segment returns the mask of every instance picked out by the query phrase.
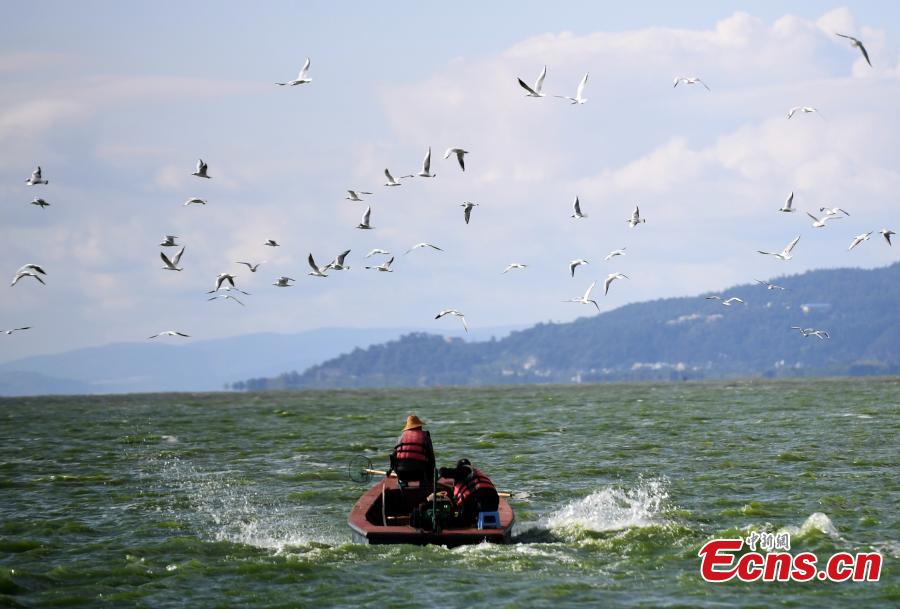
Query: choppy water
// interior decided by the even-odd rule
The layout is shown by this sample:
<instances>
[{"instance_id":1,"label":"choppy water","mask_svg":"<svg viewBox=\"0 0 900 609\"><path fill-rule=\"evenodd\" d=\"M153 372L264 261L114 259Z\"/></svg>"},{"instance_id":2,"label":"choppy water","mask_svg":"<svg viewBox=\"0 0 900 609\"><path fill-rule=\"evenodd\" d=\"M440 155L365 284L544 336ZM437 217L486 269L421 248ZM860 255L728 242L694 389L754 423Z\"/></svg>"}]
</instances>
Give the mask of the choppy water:
<instances>
[{"instance_id":1,"label":"choppy water","mask_svg":"<svg viewBox=\"0 0 900 609\"><path fill-rule=\"evenodd\" d=\"M162 607L652 607L887 607L900 605L898 446L900 380L782 382L336 392L246 395L223 394L14 399L0 401L0 606ZM516 544L457 548L351 545L346 513L365 487L347 480L347 462L362 453L381 465L409 411L429 420L440 465L467 455L503 488L518 492ZM881 583L705 583L699 575L697 551L709 538L739 536L759 529L792 531L794 547L827 555L839 550L883 552L885 564Z\"/></svg>"}]
</instances>

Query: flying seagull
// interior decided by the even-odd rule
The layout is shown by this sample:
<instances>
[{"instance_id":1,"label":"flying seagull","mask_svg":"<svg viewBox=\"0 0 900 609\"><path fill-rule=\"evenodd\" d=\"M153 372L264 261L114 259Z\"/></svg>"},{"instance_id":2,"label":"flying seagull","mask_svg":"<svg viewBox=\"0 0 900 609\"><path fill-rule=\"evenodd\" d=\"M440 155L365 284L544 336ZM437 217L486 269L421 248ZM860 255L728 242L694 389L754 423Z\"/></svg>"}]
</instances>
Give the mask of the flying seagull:
<instances>
[{"instance_id":1,"label":"flying seagull","mask_svg":"<svg viewBox=\"0 0 900 609\"><path fill-rule=\"evenodd\" d=\"M577 219L587 218L587 215L582 213L579 197L577 195L573 203L573 213L570 217Z\"/></svg>"},{"instance_id":2,"label":"flying seagull","mask_svg":"<svg viewBox=\"0 0 900 609\"><path fill-rule=\"evenodd\" d=\"M19 268L16 272L31 271L36 272L42 275L47 275L46 271L39 265L31 263L28 263Z\"/></svg>"},{"instance_id":3,"label":"flying seagull","mask_svg":"<svg viewBox=\"0 0 900 609\"><path fill-rule=\"evenodd\" d=\"M510 263L501 274L504 274L510 271L510 270L523 269L527 268L527 265L518 263Z\"/></svg>"},{"instance_id":4,"label":"flying seagull","mask_svg":"<svg viewBox=\"0 0 900 609\"><path fill-rule=\"evenodd\" d=\"M280 247L280 243L279 245L276 240L272 239L267 239L263 244L263 245L273 247Z\"/></svg>"},{"instance_id":5,"label":"flying seagull","mask_svg":"<svg viewBox=\"0 0 900 609\"><path fill-rule=\"evenodd\" d=\"M361 191L347 190L348 195L345 199L353 201L360 202L364 200L358 196L361 194L370 195L373 193L365 191Z\"/></svg>"},{"instance_id":6,"label":"flying seagull","mask_svg":"<svg viewBox=\"0 0 900 609\"><path fill-rule=\"evenodd\" d=\"M891 240L891 236L897 233L895 233L895 232L886 228L883 228L880 232L883 236L888 245L890 246L892 245Z\"/></svg>"},{"instance_id":7,"label":"flying seagull","mask_svg":"<svg viewBox=\"0 0 900 609\"><path fill-rule=\"evenodd\" d=\"M308 83L312 80L309 76L310 59L307 58L296 79L287 82L275 83L276 85L283 86L294 86Z\"/></svg>"},{"instance_id":8,"label":"flying seagull","mask_svg":"<svg viewBox=\"0 0 900 609\"><path fill-rule=\"evenodd\" d=\"M775 290L773 289L785 290L785 288L781 286L771 283L756 279L753 280L757 283L761 285L766 286L767 290Z\"/></svg>"},{"instance_id":9,"label":"flying seagull","mask_svg":"<svg viewBox=\"0 0 900 609\"><path fill-rule=\"evenodd\" d=\"M25 327L13 328L12 329L4 330L0 330L0 332L2 332L8 335L10 335L18 331L23 331L31 329L30 325Z\"/></svg>"},{"instance_id":10,"label":"flying seagull","mask_svg":"<svg viewBox=\"0 0 900 609\"><path fill-rule=\"evenodd\" d=\"M391 175L390 171L387 168L383 171L388 181L383 186L401 186L402 184Z\"/></svg>"},{"instance_id":11,"label":"flying seagull","mask_svg":"<svg viewBox=\"0 0 900 609\"><path fill-rule=\"evenodd\" d=\"M193 197L189 199L182 205L187 206L188 206L192 204L199 204L206 205L207 201L196 197Z\"/></svg>"},{"instance_id":12,"label":"flying seagull","mask_svg":"<svg viewBox=\"0 0 900 609\"><path fill-rule=\"evenodd\" d=\"M706 83L702 81L699 77L675 77L674 80L673 88L678 86L678 84L692 85L697 83L702 84L709 92L710 89Z\"/></svg>"},{"instance_id":13,"label":"flying seagull","mask_svg":"<svg viewBox=\"0 0 900 609\"><path fill-rule=\"evenodd\" d=\"M817 228L821 228L825 227L827 220L841 219L841 216L827 214L820 219L807 211L807 215L814 221L811 227Z\"/></svg>"},{"instance_id":14,"label":"flying seagull","mask_svg":"<svg viewBox=\"0 0 900 609\"><path fill-rule=\"evenodd\" d=\"M191 174L197 177L209 179L211 177L207 175L208 165L200 158L197 163L196 170Z\"/></svg>"},{"instance_id":15,"label":"flying seagull","mask_svg":"<svg viewBox=\"0 0 900 609\"><path fill-rule=\"evenodd\" d=\"M769 252L758 250L757 251L762 254L767 255L771 255L781 260L788 260L792 259L791 252L797 243L801 239L799 234L795 239L790 242L781 252Z\"/></svg>"},{"instance_id":16,"label":"flying seagull","mask_svg":"<svg viewBox=\"0 0 900 609\"><path fill-rule=\"evenodd\" d=\"M308 257L308 263L312 271L308 273L308 275L318 277L327 277L328 275L323 272L323 268L321 270L315 262L312 254L310 253Z\"/></svg>"},{"instance_id":17,"label":"flying seagull","mask_svg":"<svg viewBox=\"0 0 900 609\"><path fill-rule=\"evenodd\" d=\"M190 336L179 331L171 330L166 331L162 331L147 338L149 339L153 339L160 336L171 336L188 337Z\"/></svg>"},{"instance_id":18,"label":"flying seagull","mask_svg":"<svg viewBox=\"0 0 900 609\"><path fill-rule=\"evenodd\" d=\"M569 262L569 266L571 277L574 278L575 269L581 265L586 265L590 263L584 259L576 259Z\"/></svg>"},{"instance_id":19,"label":"flying seagull","mask_svg":"<svg viewBox=\"0 0 900 609\"><path fill-rule=\"evenodd\" d=\"M617 279L628 279L627 275L620 273L610 273L607 277L604 283L604 294L607 295L610 286L613 281Z\"/></svg>"},{"instance_id":20,"label":"flying seagull","mask_svg":"<svg viewBox=\"0 0 900 609\"><path fill-rule=\"evenodd\" d=\"M377 266L365 266L365 269L371 269L376 270L380 272L393 272L390 267L394 260L393 256L382 264Z\"/></svg>"},{"instance_id":21,"label":"flying seagull","mask_svg":"<svg viewBox=\"0 0 900 609\"><path fill-rule=\"evenodd\" d=\"M727 299L722 299L722 297L714 295L715 296L707 296L706 299L720 301L722 305L730 307L735 303L739 303L744 304L743 300L737 297L731 297Z\"/></svg>"},{"instance_id":22,"label":"flying seagull","mask_svg":"<svg viewBox=\"0 0 900 609\"><path fill-rule=\"evenodd\" d=\"M428 247L438 251L443 251L441 248L429 243L423 242L414 245L407 250L404 254L407 254L414 250L426 247Z\"/></svg>"},{"instance_id":23,"label":"flying seagull","mask_svg":"<svg viewBox=\"0 0 900 609\"><path fill-rule=\"evenodd\" d=\"M44 273L35 265L25 265L17 271L10 285L11 287L16 285L19 281L21 279L25 277L32 277L44 285L45 283L40 275Z\"/></svg>"},{"instance_id":24,"label":"flying seagull","mask_svg":"<svg viewBox=\"0 0 900 609\"><path fill-rule=\"evenodd\" d=\"M793 115L799 111L805 114L808 113L817 113L821 118L821 115L817 108L812 107L808 106L797 106L791 108L788 113L787 118L791 119Z\"/></svg>"},{"instance_id":25,"label":"flying seagull","mask_svg":"<svg viewBox=\"0 0 900 609\"><path fill-rule=\"evenodd\" d=\"M345 250L336 256L334 260L327 264L324 270L332 269L337 271L344 270L350 270L349 266L345 264L345 257L349 254L351 250Z\"/></svg>"},{"instance_id":26,"label":"flying seagull","mask_svg":"<svg viewBox=\"0 0 900 609\"><path fill-rule=\"evenodd\" d=\"M468 332L468 326L464 314L454 309L447 309L439 312L435 317L436 320L448 315L458 316L461 320L466 332Z\"/></svg>"},{"instance_id":27,"label":"flying seagull","mask_svg":"<svg viewBox=\"0 0 900 609\"><path fill-rule=\"evenodd\" d=\"M452 155L456 155L457 160L460 166L462 171L465 171L464 155L469 152L461 148L448 148L443 158L446 159Z\"/></svg>"},{"instance_id":28,"label":"flying seagull","mask_svg":"<svg viewBox=\"0 0 900 609\"><path fill-rule=\"evenodd\" d=\"M30 203L30 204L38 206L42 208L42 209L46 207L50 206L49 202L42 198L35 197Z\"/></svg>"},{"instance_id":29,"label":"flying seagull","mask_svg":"<svg viewBox=\"0 0 900 609\"><path fill-rule=\"evenodd\" d=\"M480 204L469 202L468 201L461 204L460 206L464 208L464 215L465 223L469 224L471 213L473 208Z\"/></svg>"},{"instance_id":30,"label":"flying seagull","mask_svg":"<svg viewBox=\"0 0 900 609\"><path fill-rule=\"evenodd\" d=\"M798 326L791 326L791 329L795 329L799 331L804 337L815 336L821 339L827 339L831 337L826 331L813 328L805 328Z\"/></svg>"},{"instance_id":31,"label":"flying seagull","mask_svg":"<svg viewBox=\"0 0 900 609\"><path fill-rule=\"evenodd\" d=\"M853 240L848 248L848 252L857 246L864 241L868 240L873 231L858 235Z\"/></svg>"},{"instance_id":32,"label":"flying seagull","mask_svg":"<svg viewBox=\"0 0 900 609\"><path fill-rule=\"evenodd\" d=\"M631 218L625 220L631 229L643 222L644 224L647 220L640 217L639 207L637 205L632 214Z\"/></svg>"},{"instance_id":33,"label":"flying seagull","mask_svg":"<svg viewBox=\"0 0 900 609\"><path fill-rule=\"evenodd\" d=\"M793 190L788 196L783 206L777 211L784 212L788 212L788 213L797 211L792 206L794 195Z\"/></svg>"},{"instance_id":34,"label":"flying seagull","mask_svg":"<svg viewBox=\"0 0 900 609\"><path fill-rule=\"evenodd\" d=\"M241 264L247 266L249 270L253 273L257 272L258 267L267 261L264 261L254 264L244 261L237 261L236 264Z\"/></svg>"},{"instance_id":35,"label":"flying seagull","mask_svg":"<svg viewBox=\"0 0 900 609\"><path fill-rule=\"evenodd\" d=\"M272 284L278 287L291 287L290 281L295 281L295 279L288 277L282 276L277 279L275 283Z\"/></svg>"},{"instance_id":36,"label":"flying seagull","mask_svg":"<svg viewBox=\"0 0 900 609\"><path fill-rule=\"evenodd\" d=\"M421 171L417 174L410 174L405 176L401 176L401 179L406 178L417 177L426 177L431 178L436 177L436 174L432 174L430 170L431 158L431 147L429 146L426 154L423 159Z\"/></svg>"},{"instance_id":37,"label":"flying seagull","mask_svg":"<svg viewBox=\"0 0 900 609\"><path fill-rule=\"evenodd\" d=\"M623 247L623 248L611 251L604 259L606 261L618 256L622 256L625 255L625 247Z\"/></svg>"},{"instance_id":38,"label":"flying seagull","mask_svg":"<svg viewBox=\"0 0 900 609\"><path fill-rule=\"evenodd\" d=\"M162 260L166 266L161 268L164 270L181 271L184 269L178 266L181 258L185 250L183 245L180 251L171 259L168 258L164 252L160 252L160 256Z\"/></svg>"},{"instance_id":39,"label":"flying seagull","mask_svg":"<svg viewBox=\"0 0 900 609\"><path fill-rule=\"evenodd\" d=\"M518 84L527 91L526 96L533 97L545 97L545 95L542 91L543 84L547 71L546 64L537 79L533 88L528 86L521 78L518 78Z\"/></svg>"},{"instance_id":40,"label":"flying seagull","mask_svg":"<svg viewBox=\"0 0 900 609\"><path fill-rule=\"evenodd\" d=\"M159 243L159 246L166 247L178 247L178 244L174 241L179 237L174 235L165 235L162 242Z\"/></svg>"},{"instance_id":41,"label":"flying seagull","mask_svg":"<svg viewBox=\"0 0 900 609\"><path fill-rule=\"evenodd\" d=\"M577 298L573 298L563 302L573 302L581 304L593 304L599 312L600 310L599 306L595 300L589 298L592 291L596 285L596 279L589 287L586 291L583 296Z\"/></svg>"},{"instance_id":42,"label":"flying seagull","mask_svg":"<svg viewBox=\"0 0 900 609\"><path fill-rule=\"evenodd\" d=\"M36 166L38 167L33 171L31 175L26 181L26 185L32 186L44 184L45 185L49 183L49 181L42 178L42 170L40 166Z\"/></svg>"},{"instance_id":43,"label":"flying seagull","mask_svg":"<svg viewBox=\"0 0 900 609\"><path fill-rule=\"evenodd\" d=\"M366 210L361 219L360 223L355 228L368 230L373 229L370 225L371 206L368 206Z\"/></svg>"},{"instance_id":44,"label":"flying seagull","mask_svg":"<svg viewBox=\"0 0 900 609\"><path fill-rule=\"evenodd\" d=\"M231 287L235 287L234 278L235 280L235 275L228 273L220 273L217 277L215 283L215 288L207 293L213 293L220 290L225 283L227 282Z\"/></svg>"},{"instance_id":45,"label":"flying seagull","mask_svg":"<svg viewBox=\"0 0 900 609\"><path fill-rule=\"evenodd\" d=\"M374 255L390 255L391 253L385 250L379 248L375 248L370 251L364 258L368 258Z\"/></svg>"},{"instance_id":46,"label":"flying seagull","mask_svg":"<svg viewBox=\"0 0 900 609\"><path fill-rule=\"evenodd\" d=\"M577 88L575 97L555 95L555 97L570 100L571 104L575 105L580 104L584 104L588 99L583 97L584 90L588 79L588 73L585 73L578 85Z\"/></svg>"},{"instance_id":47,"label":"flying seagull","mask_svg":"<svg viewBox=\"0 0 900 609\"><path fill-rule=\"evenodd\" d=\"M848 217L851 215L844 210L840 208L836 207L832 208L820 207L819 210L821 212L825 212L827 216L835 216L839 213L841 213Z\"/></svg>"},{"instance_id":48,"label":"flying seagull","mask_svg":"<svg viewBox=\"0 0 900 609\"><path fill-rule=\"evenodd\" d=\"M848 39L851 41L851 46L859 49L866 61L871 68L872 65L867 52L861 41L851 36L837 33L834 35Z\"/></svg>"},{"instance_id":49,"label":"flying seagull","mask_svg":"<svg viewBox=\"0 0 900 609\"><path fill-rule=\"evenodd\" d=\"M218 294L206 299L210 301L221 298L226 300L230 299L244 307L244 303L235 297L228 294Z\"/></svg>"}]
</instances>

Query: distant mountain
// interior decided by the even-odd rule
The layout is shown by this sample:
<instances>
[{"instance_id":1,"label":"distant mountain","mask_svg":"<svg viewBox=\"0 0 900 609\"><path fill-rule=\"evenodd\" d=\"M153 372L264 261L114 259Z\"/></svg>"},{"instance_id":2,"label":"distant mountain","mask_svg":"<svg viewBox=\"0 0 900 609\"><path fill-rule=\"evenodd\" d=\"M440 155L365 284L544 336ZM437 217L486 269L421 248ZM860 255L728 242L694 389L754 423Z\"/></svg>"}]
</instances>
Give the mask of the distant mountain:
<instances>
[{"instance_id":1,"label":"distant mountain","mask_svg":"<svg viewBox=\"0 0 900 609\"><path fill-rule=\"evenodd\" d=\"M325 328L294 334L283 335L266 333L203 341L186 341L182 344L156 342L124 343L75 350L59 354L30 357L0 364L0 396L58 394L193 391L221 390L234 379L274 375L283 370L301 370L351 350L396 338L413 329L391 328L358 329L350 328ZM474 335L486 338L506 335L513 328L487 328Z\"/></svg>"},{"instance_id":2,"label":"distant mountain","mask_svg":"<svg viewBox=\"0 0 900 609\"><path fill-rule=\"evenodd\" d=\"M422 333L410 334L392 342L361 348L298 373L237 385L241 389L412 386L566 382L650 379L687 379L821 375L900 374L900 263L876 270L842 269L813 271L775 281L786 290L769 290L757 284L736 286L719 294L739 297L747 303L727 307L701 296L665 299L631 305L564 324L541 324L494 341L474 343ZM832 339L808 338L789 328L793 325L827 330Z\"/></svg>"}]
</instances>

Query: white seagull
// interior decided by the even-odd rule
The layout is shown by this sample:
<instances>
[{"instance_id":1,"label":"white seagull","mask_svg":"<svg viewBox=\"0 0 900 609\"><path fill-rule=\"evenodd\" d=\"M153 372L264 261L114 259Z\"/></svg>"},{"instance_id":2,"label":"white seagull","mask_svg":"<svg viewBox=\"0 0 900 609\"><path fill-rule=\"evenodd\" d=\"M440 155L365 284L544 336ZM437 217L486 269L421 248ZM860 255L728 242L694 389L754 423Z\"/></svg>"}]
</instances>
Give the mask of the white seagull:
<instances>
[{"instance_id":1,"label":"white seagull","mask_svg":"<svg viewBox=\"0 0 900 609\"><path fill-rule=\"evenodd\" d=\"M26 181L26 185L32 186L41 184L45 185L49 183L49 181L42 178L42 170L40 166L36 166L38 167L33 171L31 175Z\"/></svg>"},{"instance_id":2,"label":"white seagull","mask_svg":"<svg viewBox=\"0 0 900 609\"><path fill-rule=\"evenodd\" d=\"M210 179L210 176L207 175L208 165L202 159L198 159L195 172L192 173L192 175L202 178Z\"/></svg>"},{"instance_id":3,"label":"white seagull","mask_svg":"<svg viewBox=\"0 0 900 609\"><path fill-rule=\"evenodd\" d=\"M447 309L439 312L435 317L436 320L441 318L447 315L452 315L460 318L464 327L466 332L468 332L468 326L464 314L454 309Z\"/></svg>"},{"instance_id":4,"label":"white seagull","mask_svg":"<svg viewBox=\"0 0 900 609\"><path fill-rule=\"evenodd\" d=\"M276 240L272 239L268 239L262 244L265 246L276 247L280 247L280 243L279 245Z\"/></svg>"},{"instance_id":5,"label":"white seagull","mask_svg":"<svg viewBox=\"0 0 900 609\"><path fill-rule=\"evenodd\" d=\"M388 181L383 186L402 186L401 182L395 179L387 168L383 171Z\"/></svg>"},{"instance_id":6,"label":"white seagull","mask_svg":"<svg viewBox=\"0 0 900 609\"><path fill-rule=\"evenodd\" d=\"M574 278L574 273L576 268L581 265L586 265L590 263L584 259L576 259L569 262L569 266L571 277Z\"/></svg>"},{"instance_id":7,"label":"white seagull","mask_svg":"<svg viewBox=\"0 0 900 609\"><path fill-rule=\"evenodd\" d=\"M583 97L584 90L588 79L588 73L585 73L578 85L577 88L575 97L555 95L555 97L570 100L571 104L575 105L578 104L584 104L588 99Z\"/></svg>"},{"instance_id":8,"label":"white seagull","mask_svg":"<svg viewBox=\"0 0 900 609\"><path fill-rule=\"evenodd\" d=\"M162 242L159 243L159 246L166 247L178 247L178 244L174 241L179 237L174 235L165 235Z\"/></svg>"},{"instance_id":9,"label":"white seagull","mask_svg":"<svg viewBox=\"0 0 900 609\"><path fill-rule=\"evenodd\" d=\"M891 236L897 233L895 233L895 232L886 228L882 228L880 232L883 236L888 245L890 246L892 245L891 240Z\"/></svg>"},{"instance_id":10,"label":"white seagull","mask_svg":"<svg viewBox=\"0 0 900 609\"><path fill-rule=\"evenodd\" d=\"M777 211L784 212L788 212L788 213L797 211L792 206L794 195L793 190L788 196L783 206Z\"/></svg>"},{"instance_id":11,"label":"white seagull","mask_svg":"<svg viewBox=\"0 0 900 609\"><path fill-rule=\"evenodd\" d=\"M4 330L0 330L0 332L2 332L8 335L10 335L18 331L23 331L31 329L30 325L25 327L13 328L12 329Z\"/></svg>"},{"instance_id":12,"label":"white seagull","mask_svg":"<svg viewBox=\"0 0 900 609\"><path fill-rule=\"evenodd\" d=\"M798 112L807 113L817 113L821 118L821 115L817 108L812 107L808 106L797 106L791 108L788 113L787 118L791 119L794 114Z\"/></svg>"},{"instance_id":13,"label":"white seagull","mask_svg":"<svg viewBox=\"0 0 900 609\"><path fill-rule=\"evenodd\" d=\"M285 276L281 276L272 284L278 287L291 287L290 281L295 281L295 279Z\"/></svg>"},{"instance_id":14,"label":"white seagull","mask_svg":"<svg viewBox=\"0 0 900 609\"><path fill-rule=\"evenodd\" d=\"M374 255L391 255L391 253L390 252L379 248L375 248L370 251L364 258L368 258Z\"/></svg>"},{"instance_id":15,"label":"white seagull","mask_svg":"<svg viewBox=\"0 0 900 609\"><path fill-rule=\"evenodd\" d=\"M699 77L675 77L674 80L673 88L678 86L678 84L692 85L697 83L702 84L709 92L710 89L706 83L702 81Z\"/></svg>"},{"instance_id":16,"label":"white seagull","mask_svg":"<svg viewBox=\"0 0 900 609\"><path fill-rule=\"evenodd\" d=\"M374 228L370 224L371 206L368 206L360 222L355 228L360 229L368 230Z\"/></svg>"},{"instance_id":17,"label":"white seagull","mask_svg":"<svg viewBox=\"0 0 900 609\"><path fill-rule=\"evenodd\" d=\"M255 264L249 262L243 261L237 261L236 264L241 264L247 266L251 273L256 273L260 265L267 261L263 261Z\"/></svg>"},{"instance_id":18,"label":"white seagull","mask_svg":"<svg viewBox=\"0 0 900 609\"><path fill-rule=\"evenodd\" d=\"M870 231L870 232L858 235L855 237L848 248L848 252L857 246L864 241L869 240L870 235L875 231Z\"/></svg>"},{"instance_id":19,"label":"white seagull","mask_svg":"<svg viewBox=\"0 0 900 609\"><path fill-rule=\"evenodd\" d=\"M827 331L815 329L816 328L805 328L798 326L791 326L791 329L795 329L799 331L804 337L815 336L821 339L829 339L830 337Z\"/></svg>"},{"instance_id":20,"label":"white seagull","mask_svg":"<svg viewBox=\"0 0 900 609\"><path fill-rule=\"evenodd\" d=\"M464 155L469 152L461 148L448 148L443 158L446 159L452 155L456 155L456 157L462 171L465 171Z\"/></svg>"},{"instance_id":21,"label":"white seagull","mask_svg":"<svg viewBox=\"0 0 900 609\"><path fill-rule=\"evenodd\" d=\"M819 209L820 212L825 212L827 216L835 216L839 213L841 213L848 217L851 215L841 208L835 207L831 208L821 207Z\"/></svg>"},{"instance_id":22,"label":"white seagull","mask_svg":"<svg viewBox=\"0 0 900 609\"><path fill-rule=\"evenodd\" d=\"M432 174L430 170L431 158L431 147L429 146L426 154L424 158L422 163L422 167L421 171L417 174L410 174L405 176L401 176L401 179L406 178L417 177L426 177L431 178L436 177L436 174Z\"/></svg>"},{"instance_id":23,"label":"white seagull","mask_svg":"<svg viewBox=\"0 0 900 609\"><path fill-rule=\"evenodd\" d=\"M39 265L31 263L28 263L19 268L16 272L31 271L36 272L42 275L47 275L46 271Z\"/></svg>"},{"instance_id":24,"label":"white seagull","mask_svg":"<svg viewBox=\"0 0 900 609\"><path fill-rule=\"evenodd\" d=\"M756 279L754 279L755 283L765 286L769 290L779 289L780 290L785 290L785 288L781 286L768 282Z\"/></svg>"},{"instance_id":25,"label":"white seagull","mask_svg":"<svg viewBox=\"0 0 900 609\"><path fill-rule=\"evenodd\" d=\"M807 211L807 215L814 221L811 227L818 228L823 228L828 220L841 219L841 216L831 215L833 214L827 214L820 219Z\"/></svg>"},{"instance_id":26,"label":"white seagull","mask_svg":"<svg viewBox=\"0 0 900 609\"><path fill-rule=\"evenodd\" d=\"M870 61L869 56L866 50L861 41L851 36L837 33L834 34L837 36L842 37L851 41L851 46L859 49L867 63L871 67L872 65Z\"/></svg>"},{"instance_id":27,"label":"white seagull","mask_svg":"<svg viewBox=\"0 0 900 609\"><path fill-rule=\"evenodd\" d=\"M348 195L345 199L358 202L365 200L358 196L361 194L367 195L371 195L373 193L365 191L361 191L347 190Z\"/></svg>"},{"instance_id":28,"label":"white seagull","mask_svg":"<svg viewBox=\"0 0 900 609\"><path fill-rule=\"evenodd\" d=\"M604 294L607 295L610 286L613 281L617 279L628 279L627 275L620 273L610 273L607 277L604 283L604 287L605 289Z\"/></svg>"},{"instance_id":29,"label":"white seagull","mask_svg":"<svg viewBox=\"0 0 900 609\"><path fill-rule=\"evenodd\" d=\"M393 272L390 267L394 260L393 256L385 262L380 265L376 266L365 266L365 269L371 269L376 270L380 272Z\"/></svg>"},{"instance_id":30,"label":"white seagull","mask_svg":"<svg viewBox=\"0 0 900 609\"><path fill-rule=\"evenodd\" d=\"M599 306L595 300L589 298L592 291L596 285L596 279L589 287L586 291L583 296L577 298L573 298L563 302L573 302L581 304L593 304L599 312L600 310Z\"/></svg>"},{"instance_id":31,"label":"white seagull","mask_svg":"<svg viewBox=\"0 0 900 609\"><path fill-rule=\"evenodd\" d=\"M228 294L219 294L211 297L206 300L210 301L221 298L227 300L229 299L234 301L242 306L245 304L235 297Z\"/></svg>"},{"instance_id":32,"label":"white seagull","mask_svg":"<svg viewBox=\"0 0 900 609\"><path fill-rule=\"evenodd\" d=\"M573 218L578 219L586 218L588 216L582 213L579 197L577 195L573 203L573 214L569 217Z\"/></svg>"},{"instance_id":33,"label":"white seagull","mask_svg":"<svg viewBox=\"0 0 900 609\"><path fill-rule=\"evenodd\" d=\"M405 253L406 255L414 250L426 247L428 247L438 251L443 251L441 248L429 243L423 242L414 245L408 249Z\"/></svg>"},{"instance_id":34,"label":"white seagull","mask_svg":"<svg viewBox=\"0 0 900 609\"><path fill-rule=\"evenodd\" d=\"M715 296L707 296L706 299L720 301L723 306L731 306L735 303L739 303L744 304L743 300L737 297L731 297L727 299L722 299L722 297L714 295Z\"/></svg>"},{"instance_id":35,"label":"white seagull","mask_svg":"<svg viewBox=\"0 0 900 609\"><path fill-rule=\"evenodd\" d=\"M349 266L345 264L345 257L349 254L351 250L346 250L339 254L338 254L334 260L327 264L324 270L332 269L337 271L344 270L350 270Z\"/></svg>"},{"instance_id":36,"label":"white seagull","mask_svg":"<svg viewBox=\"0 0 900 609\"><path fill-rule=\"evenodd\" d=\"M187 206L194 204L199 204L206 205L207 201L196 197L193 197L189 199L182 205Z\"/></svg>"},{"instance_id":37,"label":"white seagull","mask_svg":"<svg viewBox=\"0 0 900 609\"><path fill-rule=\"evenodd\" d=\"M510 270L523 269L527 268L527 264L515 263L510 263L501 274L504 274L510 271Z\"/></svg>"},{"instance_id":38,"label":"white seagull","mask_svg":"<svg viewBox=\"0 0 900 609\"><path fill-rule=\"evenodd\" d=\"M465 223L469 224L471 213L473 208L480 204L469 202L468 201L461 204L460 206L464 208L464 215Z\"/></svg>"},{"instance_id":39,"label":"white seagull","mask_svg":"<svg viewBox=\"0 0 900 609\"><path fill-rule=\"evenodd\" d=\"M180 251L171 259L168 258L164 252L160 252L160 256L162 260L166 266L161 268L164 270L181 271L184 269L178 266L181 258L185 250L183 245Z\"/></svg>"},{"instance_id":40,"label":"white seagull","mask_svg":"<svg viewBox=\"0 0 900 609\"><path fill-rule=\"evenodd\" d=\"M283 86L292 86L310 83L312 79L309 76L310 59L307 58L296 79L286 82L275 83L276 85Z\"/></svg>"},{"instance_id":41,"label":"white seagull","mask_svg":"<svg viewBox=\"0 0 900 609\"><path fill-rule=\"evenodd\" d=\"M644 224L647 220L640 217L639 207L637 205L630 219L625 219L631 229L643 222Z\"/></svg>"},{"instance_id":42,"label":"white seagull","mask_svg":"<svg viewBox=\"0 0 900 609\"><path fill-rule=\"evenodd\" d=\"M758 250L757 251L762 254L767 255L771 255L781 260L788 260L792 259L791 252L797 243L801 239L799 234L795 239L790 242L781 252L769 252Z\"/></svg>"},{"instance_id":43,"label":"white seagull","mask_svg":"<svg viewBox=\"0 0 900 609\"><path fill-rule=\"evenodd\" d=\"M224 283L229 283L231 287L235 287L234 278L235 280L235 275L228 273L223 272L218 275L215 282L215 288L208 293L212 293L217 291L221 289Z\"/></svg>"},{"instance_id":44,"label":"white seagull","mask_svg":"<svg viewBox=\"0 0 900 609\"><path fill-rule=\"evenodd\" d=\"M50 206L49 202L42 198L35 197L30 203L30 204L38 206L42 208L42 209L46 207Z\"/></svg>"},{"instance_id":45,"label":"white seagull","mask_svg":"<svg viewBox=\"0 0 900 609\"><path fill-rule=\"evenodd\" d=\"M308 273L308 275L318 277L327 277L328 275L323 272L323 268L321 270L315 262L312 254L310 253L308 257L308 263L312 271Z\"/></svg>"},{"instance_id":46,"label":"white seagull","mask_svg":"<svg viewBox=\"0 0 900 609\"><path fill-rule=\"evenodd\" d=\"M18 281L24 277L32 277L37 280L42 284L46 284L41 277L41 275L46 275L46 272L38 265L29 263L29 264L24 265L18 269L10 285L15 286L18 282Z\"/></svg>"},{"instance_id":47,"label":"white seagull","mask_svg":"<svg viewBox=\"0 0 900 609\"><path fill-rule=\"evenodd\" d=\"M623 248L611 251L604 259L606 261L618 256L622 256L625 255L625 247L623 247Z\"/></svg>"},{"instance_id":48,"label":"white seagull","mask_svg":"<svg viewBox=\"0 0 900 609\"><path fill-rule=\"evenodd\" d=\"M546 64L537 79L533 88L528 86L521 78L518 78L518 84L527 91L526 96L533 97L545 97L545 95L542 91L543 84L547 71Z\"/></svg>"},{"instance_id":49,"label":"white seagull","mask_svg":"<svg viewBox=\"0 0 900 609\"><path fill-rule=\"evenodd\" d=\"M171 330L166 331L162 331L147 338L149 339L153 339L160 336L169 336L176 337L174 336L183 337L188 337L190 336L179 331Z\"/></svg>"}]
</instances>

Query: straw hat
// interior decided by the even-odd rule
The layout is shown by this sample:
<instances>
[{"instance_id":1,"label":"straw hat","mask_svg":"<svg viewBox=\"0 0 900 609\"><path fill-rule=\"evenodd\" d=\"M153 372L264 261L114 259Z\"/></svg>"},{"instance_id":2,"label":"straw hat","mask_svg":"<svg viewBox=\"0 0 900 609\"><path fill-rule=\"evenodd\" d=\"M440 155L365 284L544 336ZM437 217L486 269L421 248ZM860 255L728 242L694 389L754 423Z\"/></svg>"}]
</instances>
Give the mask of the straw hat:
<instances>
[{"instance_id":1,"label":"straw hat","mask_svg":"<svg viewBox=\"0 0 900 609\"><path fill-rule=\"evenodd\" d=\"M409 415L403 430L404 431L412 429L420 428L426 423L414 415Z\"/></svg>"}]
</instances>

